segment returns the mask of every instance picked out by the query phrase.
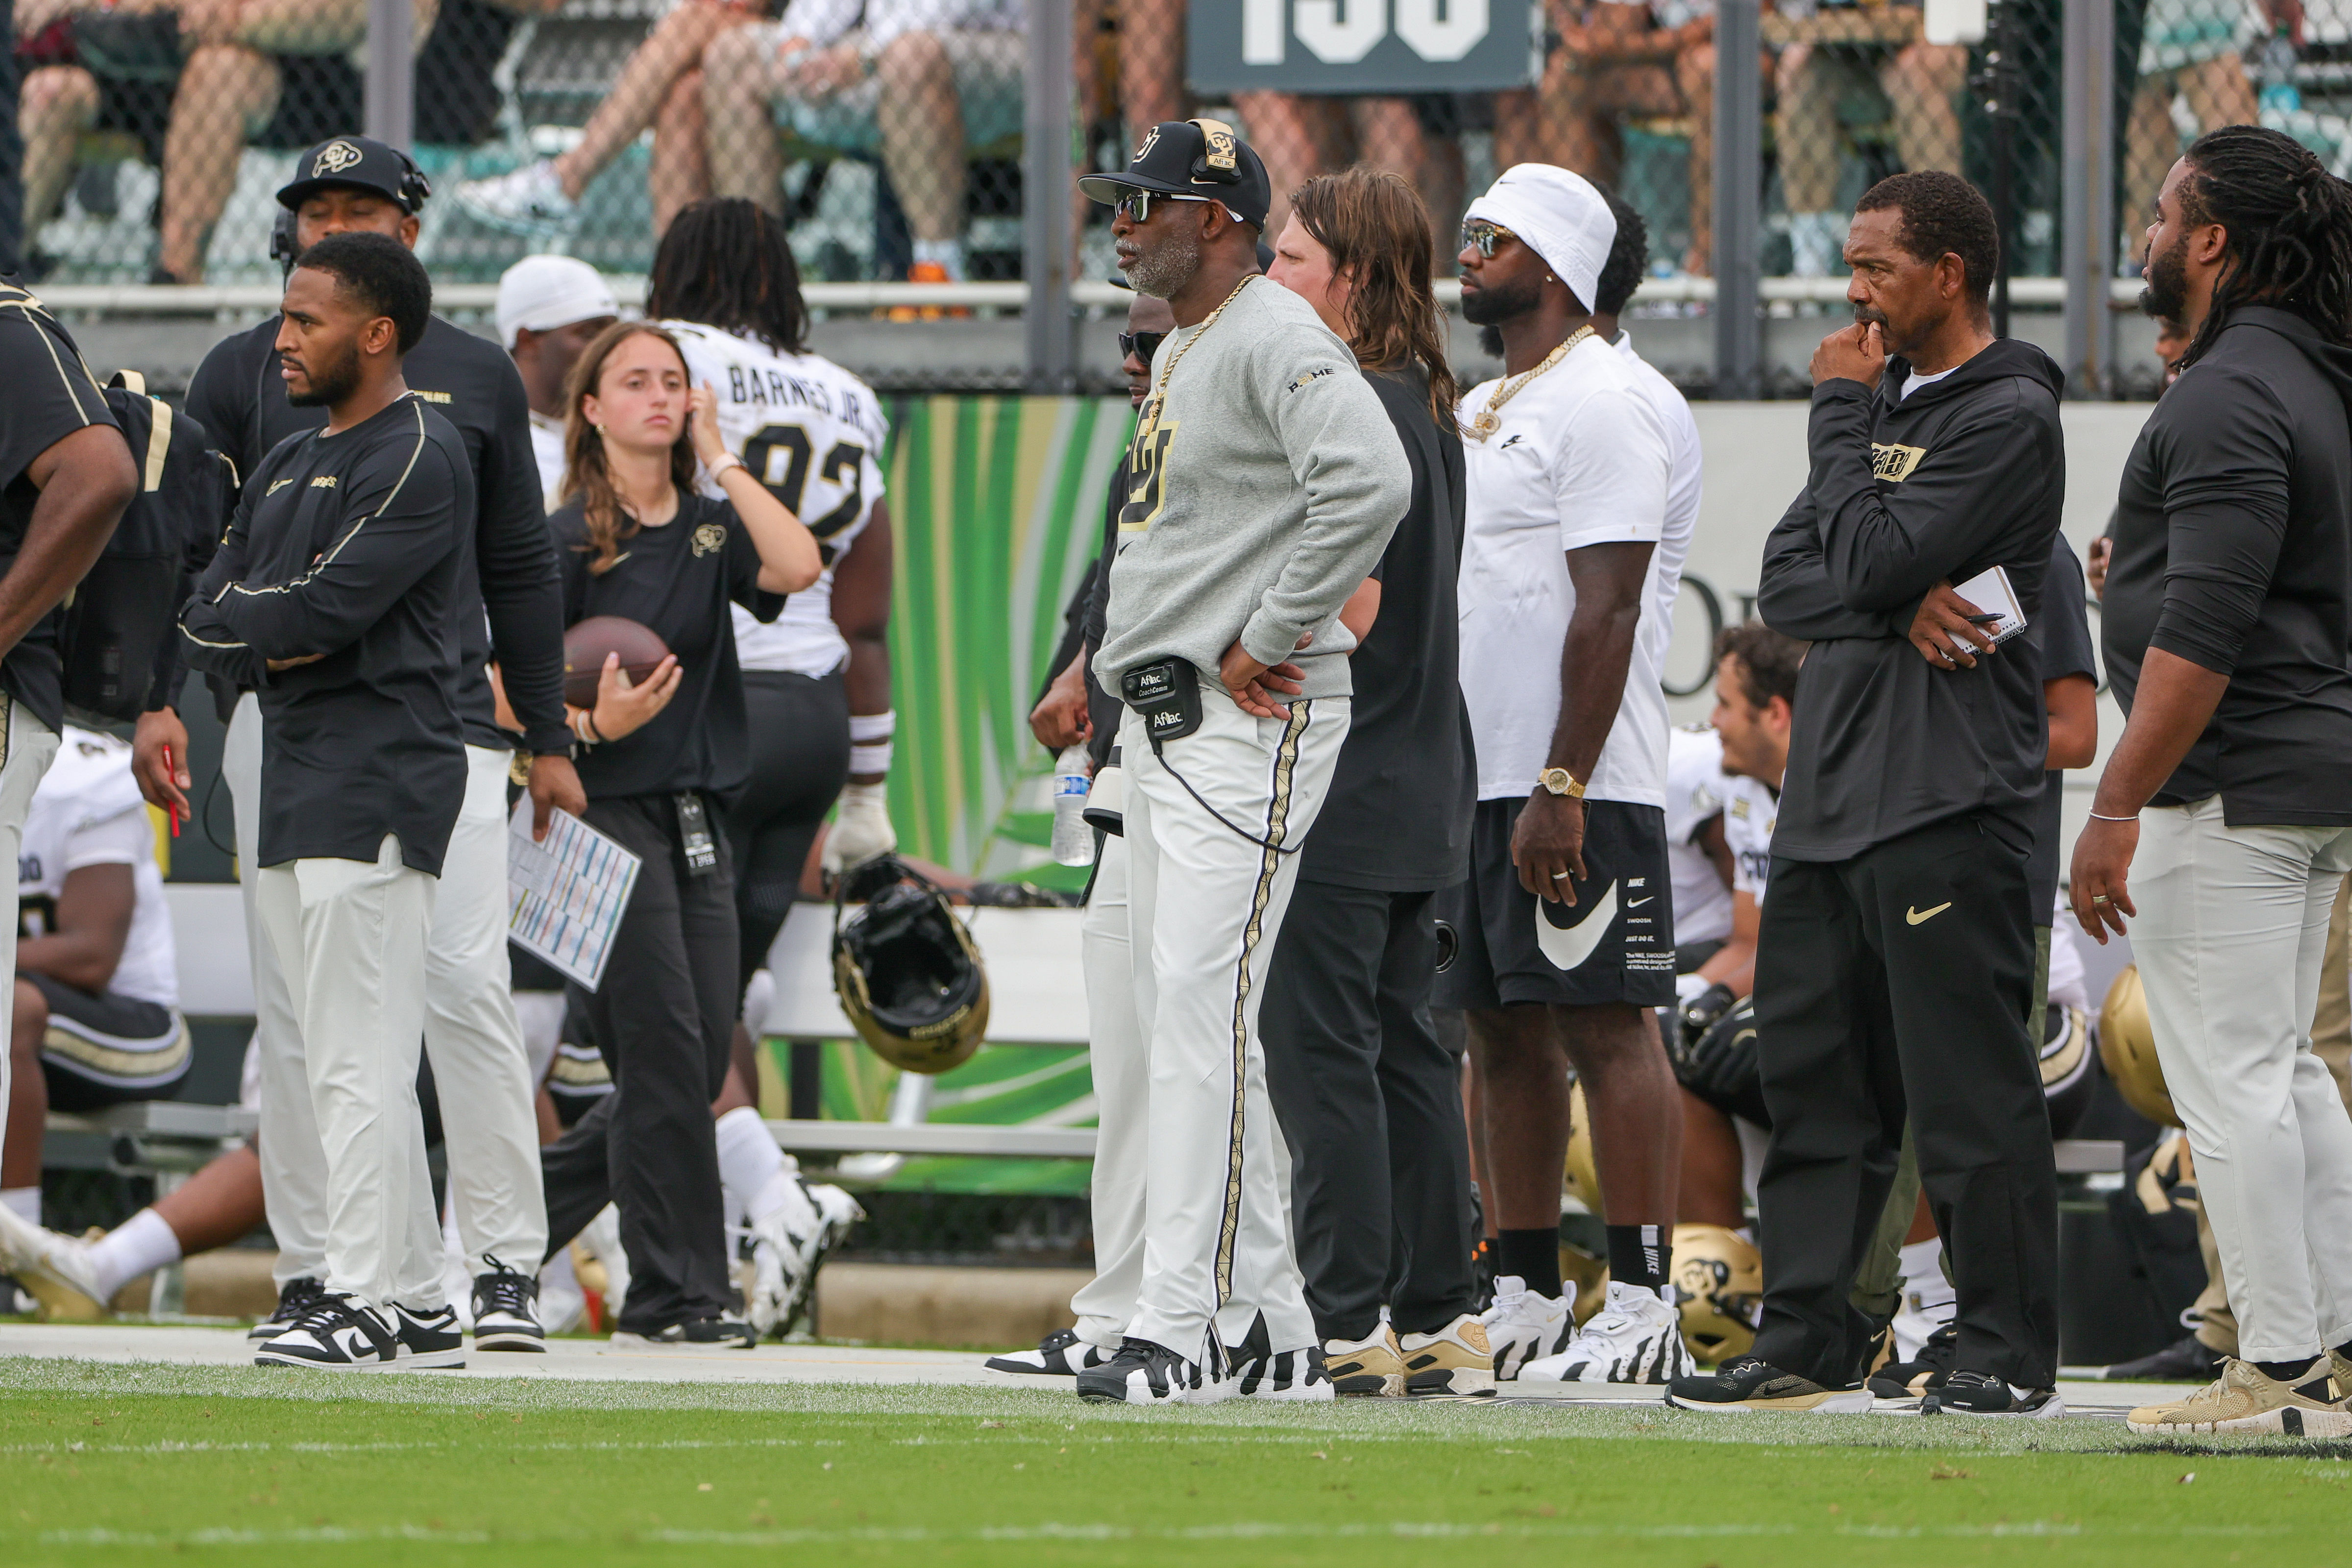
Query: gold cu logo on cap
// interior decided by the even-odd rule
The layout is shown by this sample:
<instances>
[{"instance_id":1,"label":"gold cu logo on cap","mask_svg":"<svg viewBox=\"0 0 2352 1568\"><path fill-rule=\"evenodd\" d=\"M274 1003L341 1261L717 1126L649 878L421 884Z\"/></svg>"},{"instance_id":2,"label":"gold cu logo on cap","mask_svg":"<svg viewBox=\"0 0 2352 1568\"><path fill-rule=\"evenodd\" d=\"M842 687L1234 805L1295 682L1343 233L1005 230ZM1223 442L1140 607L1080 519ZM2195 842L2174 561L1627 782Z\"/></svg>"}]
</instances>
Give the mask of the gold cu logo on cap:
<instances>
[{"instance_id":1,"label":"gold cu logo on cap","mask_svg":"<svg viewBox=\"0 0 2352 1568\"><path fill-rule=\"evenodd\" d=\"M316 179L341 173L360 164L363 159L362 152L348 140L338 139L321 148L314 160L310 177Z\"/></svg>"},{"instance_id":2,"label":"gold cu logo on cap","mask_svg":"<svg viewBox=\"0 0 2352 1568\"><path fill-rule=\"evenodd\" d=\"M1131 163L1139 163L1149 154L1159 140L1159 131L1155 125L1148 133L1132 156Z\"/></svg>"},{"instance_id":3,"label":"gold cu logo on cap","mask_svg":"<svg viewBox=\"0 0 2352 1568\"><path fill-rule=\"evenodd\" d=\"M1206 142L1205 165L1211 168L1230 171L1237 170L1234 135L1228 125L1215 120L1202 120L1194 122L1202 132Z\"/></svg>"}]
</instances>

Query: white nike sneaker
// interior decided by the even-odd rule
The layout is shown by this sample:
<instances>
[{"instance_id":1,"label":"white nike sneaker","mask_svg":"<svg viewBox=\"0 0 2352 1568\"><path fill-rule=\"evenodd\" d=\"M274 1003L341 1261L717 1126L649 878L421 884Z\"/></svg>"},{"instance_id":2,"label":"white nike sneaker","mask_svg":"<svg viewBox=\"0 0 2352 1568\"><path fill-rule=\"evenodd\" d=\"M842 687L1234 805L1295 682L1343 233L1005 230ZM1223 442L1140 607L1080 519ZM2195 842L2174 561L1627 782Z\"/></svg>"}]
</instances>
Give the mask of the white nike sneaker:
<instances>
[{"instance_id":1,"label":"white nike sneaker","mask_svg":"<svg viewBox=\"0 0 2352 1568\"><path fill-rule=\"evenodd\" d=\"M1479 1320L1493 1351L1495 1377L1498 1380L1514 1380L1529 1363L1559 1352L1574 1332L1572 1309L1576 1294L1574 1282L1566 1282L1561 1298L1554 1299L1528 1289L1522 1276L1497 1277L1494 1302Z\"/></svg>"},{"instance_id":2,"label":"white nike sneaker","mask_svg":"<svg viewBox=\"0 0 2352 1568\"><path fill-rule=\"evenodd\" d=\"M577 203L564 194L553 161L543 159L501 175L461 183L453 193L457 203L473 216L494 226L525 234L565 230L576 226L580 217Z\"/></svg>"},{"instance_id":3,"label":"white nike sneaker","mask_svg":"<svg viewBox=\"0 0 2352 1568\"><path fill-rule=\"evenodd\" d=\"M1559 1353L1528 1363L1519 1373L1520 1381L1664 1384L1674 1378L1696 1374L1696 1363L1682 1337L1680 1311L1670 1299L1672 1286L1655 1291L1612 1280L1608 1286L1605 1304Z\"/></svg>"},{"instance_id":4,"label":"white nike sneaker","mask_svg":"<svg viewBox=\"0 0 2352 1568\"><path fill-rule=\"evenodd\" d=\"M807 1315L824 1256L865 1213L851 1195L837 1186L810 1184L795 1175L786 1185L785 1200L747 1227L752 1247L752 1277L746 1296L749 1321L762 1338L786 1334Z\"/></svg>"},{"instance_id":5,"label":"white nike sneaker","mask_svg":"<svg viewBox=\"0 0 2352 1568\"><path fill-rule=\"evenodd\" d=\"M0 1273L10 1274L40 1305L40 1317L44 1321L95 1321L110 1315L89 1256L89 1243L35 1226L4 1206L0 1206Z\"/></svg>"}]
</instances>

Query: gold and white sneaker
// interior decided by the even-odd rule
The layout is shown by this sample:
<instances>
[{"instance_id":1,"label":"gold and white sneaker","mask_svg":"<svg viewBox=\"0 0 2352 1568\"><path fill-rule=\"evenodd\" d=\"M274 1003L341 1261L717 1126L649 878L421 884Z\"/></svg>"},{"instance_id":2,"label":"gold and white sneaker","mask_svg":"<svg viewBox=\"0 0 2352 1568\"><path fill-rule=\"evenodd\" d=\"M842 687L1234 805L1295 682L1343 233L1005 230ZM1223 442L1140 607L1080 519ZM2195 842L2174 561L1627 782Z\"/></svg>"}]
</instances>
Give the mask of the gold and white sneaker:
<instances>
[{"instance_id":1,"label":"gold and white sneaker","mask_svg":"<svg viewBox=\"0 0 2352 1568\"><path fill-rule=\"evenodd\" d=\"M1565 1346L1576 1330L1573 1310L1577 1291L1573 1282L1565 1283L1562 1298L1554 1299L1529 1289L1523 1277L1504 1275L1496 1280L1493 1305L1479 1318L1493 1351L1492 1371L1498 1381L1515 1380L1528 1363L1553 1355Z\"/></svg>"},{"instance_id":2,"label":"gold and white sneaker","mask_svg":"<svg viewBox=\"0 0 2352 1568\"><path fill-rule=\"evenodd\" d=\"M1403 1365L1403 1392L1409 1395L1445 1394L1492 1397L1496 1393L1493 1352L1485 1326L1477 1316L1464 1313L1434 1333L1414 1333L1399 1336L1397 1341Z\"/></svg>"},{"instance_id":3,"label":"gold and white sneaker","mask_svg":"<svg viewBox=\"0 0 2352 1568\"><path fill-rule=\"evenodd\" d=\"M2327 1374L2315 1365L2313 1377L2298 1387L2271 1378L2252 1363L2233 1357L2224 1363L2221 1378L2184 1401L2134 1409L2127 1418L2127 1427L2136 1434L2158 1437L2229 1433L2268 1433L2320 1437L2352 1436L2352 1410L2324 1397L2329 1391Z\"/></svg>"},{"instance_id":4,"label":"gold and white sneaker","mask_svg":"<svg viewBox=\"0 0 2352 1568\"><path fill-rule=\"evenodd\" d=\"M23 1289L38 1301L43 1321L98 1321L110 1315L89 1258L89 1243L35 1226L0 1205L0 1272L13 1275Z\"/></svg>"},{"instance_id":5,"label":"gold and white sneaker","mask_svg":"<svg viewBox=\"0 0 2352 1568\"><path fill-rule=\"evenodd\" d=\"M1324 1365L1338 1396L1397 1396L1405 1392L1405 1371L1397 1338L1389 1323L1381 1322L1373 1335L1357 1342L1335 1338L1324 1342Z\"/></svg>"}]
</instances>

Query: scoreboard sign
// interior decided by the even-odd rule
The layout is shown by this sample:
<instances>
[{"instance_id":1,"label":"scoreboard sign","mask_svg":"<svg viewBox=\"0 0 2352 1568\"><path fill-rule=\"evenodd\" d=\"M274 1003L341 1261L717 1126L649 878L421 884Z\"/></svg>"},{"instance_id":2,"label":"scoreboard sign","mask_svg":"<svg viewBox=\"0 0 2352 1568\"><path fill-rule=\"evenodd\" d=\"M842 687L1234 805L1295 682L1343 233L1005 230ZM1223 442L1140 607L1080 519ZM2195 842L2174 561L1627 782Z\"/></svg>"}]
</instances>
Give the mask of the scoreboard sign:
<instances>
[{"instance_id":1,"label":"scoreboard sign","mask_svg":"<svg viewBox=\"0 0 2352 1568\"><path fill-rule=\"evenodd\" d=\"M1528 0L1189 0L1187 79L1197 91L1269 89L1312 94L1398 94L1505 89L1530 85L1540 72L1541 6Z\"/></svg>"}]
</instances>

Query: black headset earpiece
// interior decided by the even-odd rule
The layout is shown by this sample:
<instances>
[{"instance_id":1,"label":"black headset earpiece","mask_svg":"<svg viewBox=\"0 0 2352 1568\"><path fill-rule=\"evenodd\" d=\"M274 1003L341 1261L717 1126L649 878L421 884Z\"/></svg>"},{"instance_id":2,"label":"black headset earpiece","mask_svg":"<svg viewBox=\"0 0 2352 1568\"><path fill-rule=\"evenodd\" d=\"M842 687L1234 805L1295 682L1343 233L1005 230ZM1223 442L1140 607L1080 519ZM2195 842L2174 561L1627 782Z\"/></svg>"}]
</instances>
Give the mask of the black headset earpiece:
<instances>
[{"instance_id":1,"label":"black headset earpiece","mask_svg":"<svg viewBox=\"0 0 2352 1568\"><path fill-rule=\"evenodd\" d=\"M1212 119L1196 119L1188 122L1202 130L1203 136L1203 151L1193 162L1187 174L1192 183L1236 185L1244 183L1237 154L1237 138L1231 126L1223 121Z\"/></svg>"},{"instance_id":2,"label":"black headset earpiece","mask_svg":"<svg viewBox=\"0 0 2352 1568\"><path fill-rule=\"evenodd\" d=\"M298 215L294 209L280 206L272 226L268 252L271 258L278 262L284 274L290 275L299 254L297 233Z\"/></svg>"},{"instance_id":3,"label":"black headset earpiece","mask_svg":"<svg viewBox=\"0 0 2352 1568\"><path fill-rule=\"evenodd\" d=\"M402 163L404 171L399 193L399 199L411 216L416 216L431 195L432 187L429 179L409 153L399 149L393 149Z\"/></svg>"}]
</instances>

